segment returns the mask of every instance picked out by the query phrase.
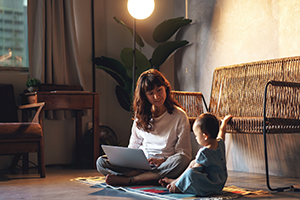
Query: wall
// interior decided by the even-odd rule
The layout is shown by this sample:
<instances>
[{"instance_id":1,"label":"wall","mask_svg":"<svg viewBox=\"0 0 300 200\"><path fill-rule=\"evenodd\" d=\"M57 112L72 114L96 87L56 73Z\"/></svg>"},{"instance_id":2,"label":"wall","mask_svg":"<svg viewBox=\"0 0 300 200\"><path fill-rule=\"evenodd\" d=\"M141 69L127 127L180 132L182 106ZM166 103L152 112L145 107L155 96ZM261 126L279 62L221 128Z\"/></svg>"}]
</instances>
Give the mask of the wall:
<instances>
[{"instance_id":1,"label":"wall","mask_svg":"<svg viewBox=\"0 0 300 200\"><path fill-rule=\"evenodd\" d=\"M201 91L208 102L209 102L213 70L217 67L254 61L300 55L300 37L299 33L300 25L300 8L299 1L295 0L286 1L282 0L263 1L259 0L246 1L240 0L189 0L188 13L188 18L192 19L194 23L184 29L178 34L178 38L186 38L193 44L186 48L176 54L175 61L175 85L177 90ZM229 140L227 140L227 150L228 168L240 171L246 171L264 173L264 166L262 152L257 152L261 149L262 137L258 136L232 136L227 134ZM293 141L296 137L288 136L277 138L271 138L274 142L272 149L273 158L271 158L271 173L273 174L294 177L300 177L300 172L292 166L298 166L298 159L290 155L299 153L291 152L284 158L283 154L277 145L284 147L299 145ZM181 16L184 12L184 1L179 0L175 0L175 16ZM250 148L243 148L246 146Z\"/></svg>"},{"instance_id":2,"label":"wall","mask_svg":"<svg viewBox=\"0 0 300 200\"><path fill-rule=\"evenodd\" d=\"M300 51L299 45L300 41L298 34L300 27L300 23L298 19L300 15L299 2L295 0L286 1L282 0L262 1L257 0L253 1L225 0L199 0L197 1L189 0L188 13L189 17L194 23L178 34L178 37L184 37L194 44L179 52L184 57L176 56L176 67L175 83L176 87L181 90L186 89L193 91L197 91L201 90L204 94L205 98L209 101L211 81L213 69L217 67L253 61L299 55ZM181 16L184 12L184 1L175 0L175 16Z\"/></svg>"}]
</instances>

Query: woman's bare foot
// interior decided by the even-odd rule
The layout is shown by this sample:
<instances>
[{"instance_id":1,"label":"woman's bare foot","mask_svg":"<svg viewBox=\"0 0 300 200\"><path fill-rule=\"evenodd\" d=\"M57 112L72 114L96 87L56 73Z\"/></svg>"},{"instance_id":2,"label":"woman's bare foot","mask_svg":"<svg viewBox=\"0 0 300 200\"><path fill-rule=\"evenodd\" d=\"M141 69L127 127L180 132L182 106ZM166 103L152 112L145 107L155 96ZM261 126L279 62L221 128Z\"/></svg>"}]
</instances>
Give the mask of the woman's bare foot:
<instances>
[{"instance_id":1,"label":"woman's bare foot","mask_svg":"<svg viewBox=\"0 0 300 200\"><path fill-rule=\"evenodd\" d=\"M111 174L110 174L106 176L106 181L105 179L106 184L114 186L129 185L130 183L130 177L122 176L115 175Z\"/></svg>"},{"instance_id":2,"label":"woman's bare foot","mask_svg":"<svg viewBox=\"0 0 300 200\"><path fill-rule=\"evenodd\" d=\"M171 183L171 182L175 180L173 179L171 179L166 177L164 178L159 180L159 185L160 183L163 187L167 187L167 185Z\"/></svg>"},{"instance_id":3,"label":"woman's bare foot","mask_svg":"<svg viewBox=\"0 0 300 200\"><path fill-rule=\"evenodd\" d=\"M127 177L131 177L136 176L140 174L142 174L142 172L137 170L134 170L124 175Z\"/></svg>"}]
</instances>

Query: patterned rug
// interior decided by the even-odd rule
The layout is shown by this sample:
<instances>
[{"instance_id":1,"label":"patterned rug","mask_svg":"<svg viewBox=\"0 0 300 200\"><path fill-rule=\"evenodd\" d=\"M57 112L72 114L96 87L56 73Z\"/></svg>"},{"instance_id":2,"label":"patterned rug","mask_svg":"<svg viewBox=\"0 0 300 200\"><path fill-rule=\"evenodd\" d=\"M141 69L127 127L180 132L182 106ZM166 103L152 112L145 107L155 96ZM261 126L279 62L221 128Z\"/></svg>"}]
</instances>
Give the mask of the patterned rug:
<instances>
[{"instance_id":1,"label":"patterned rug","mask_svg":"<svg viewBox=\"0 0 300 200\"><path fill-rule=\"evenodd\" d=\"M110 188L127 192L138 195L141 195L153 198L154 199L166 199L173 200L177 199L186 200L219 200L232 199L236 199L243 196L251 197L266 196L270 195L270 193L266 191L260 190L250 190L242 188L239 188L235 186L225 186L223 190L223 195L212 195L208 197L198 197L194 195L188 194L184 194L170 193L167 188L161 186L155 185L130 186L122 187L116 187L109 185L105 184L105 176L96 177L79 177L75 179L71 179L71 181L75 181L93 186L93 187Z\"/></svg>"}]
</instances>

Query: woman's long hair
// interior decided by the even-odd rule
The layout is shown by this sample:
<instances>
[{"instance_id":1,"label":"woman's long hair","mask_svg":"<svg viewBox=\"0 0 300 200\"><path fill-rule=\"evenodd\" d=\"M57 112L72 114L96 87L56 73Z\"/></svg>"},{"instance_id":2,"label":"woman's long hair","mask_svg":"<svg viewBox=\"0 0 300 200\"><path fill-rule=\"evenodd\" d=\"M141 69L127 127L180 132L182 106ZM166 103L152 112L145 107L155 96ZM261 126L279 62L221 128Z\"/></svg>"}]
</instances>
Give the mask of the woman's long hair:
<instances>
[{"instance_id":1,"label":"woman's long hair","mask_svg":"<svg viewBox=\"0 0 300 200\"><path fill-rule=\"evenodd\" d=\"M151 128L152 128L152 124L150 124L150 119L152 118L152 114L151 109L152 105L148 100L146 94L146 92L153 89L157 86L157 87L164 86L166 90L166 99L164 103L167 109L168 113L172 114L175 105L179 107L181 107L177 101L172 97L171 92L171 87L169 82L158 70L154 69L150 69L142 73L138 79L134 97L133 106L135 118L137 119L137 128L141 129L145 131L150 132Z\"/></svg>"}]
</instances>

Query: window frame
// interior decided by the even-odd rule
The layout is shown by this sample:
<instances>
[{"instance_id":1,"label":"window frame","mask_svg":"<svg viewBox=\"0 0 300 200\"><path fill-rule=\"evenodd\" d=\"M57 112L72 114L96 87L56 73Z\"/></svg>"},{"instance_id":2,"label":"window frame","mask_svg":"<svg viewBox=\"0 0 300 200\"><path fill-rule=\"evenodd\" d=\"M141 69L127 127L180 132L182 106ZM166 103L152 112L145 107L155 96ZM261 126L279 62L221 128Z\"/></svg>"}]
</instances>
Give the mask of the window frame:
<instances>
[{"instance_id":1,"label":"window frame","mask_svg":"<svg viewBox=\"0 0 300 200\"><path fill-rule=\"evenodd\" d=\"M0 66L0 72L29 72L29 67L13 67L9 66L5 67L4 66Z\"/></svg>"}]
</instances>

